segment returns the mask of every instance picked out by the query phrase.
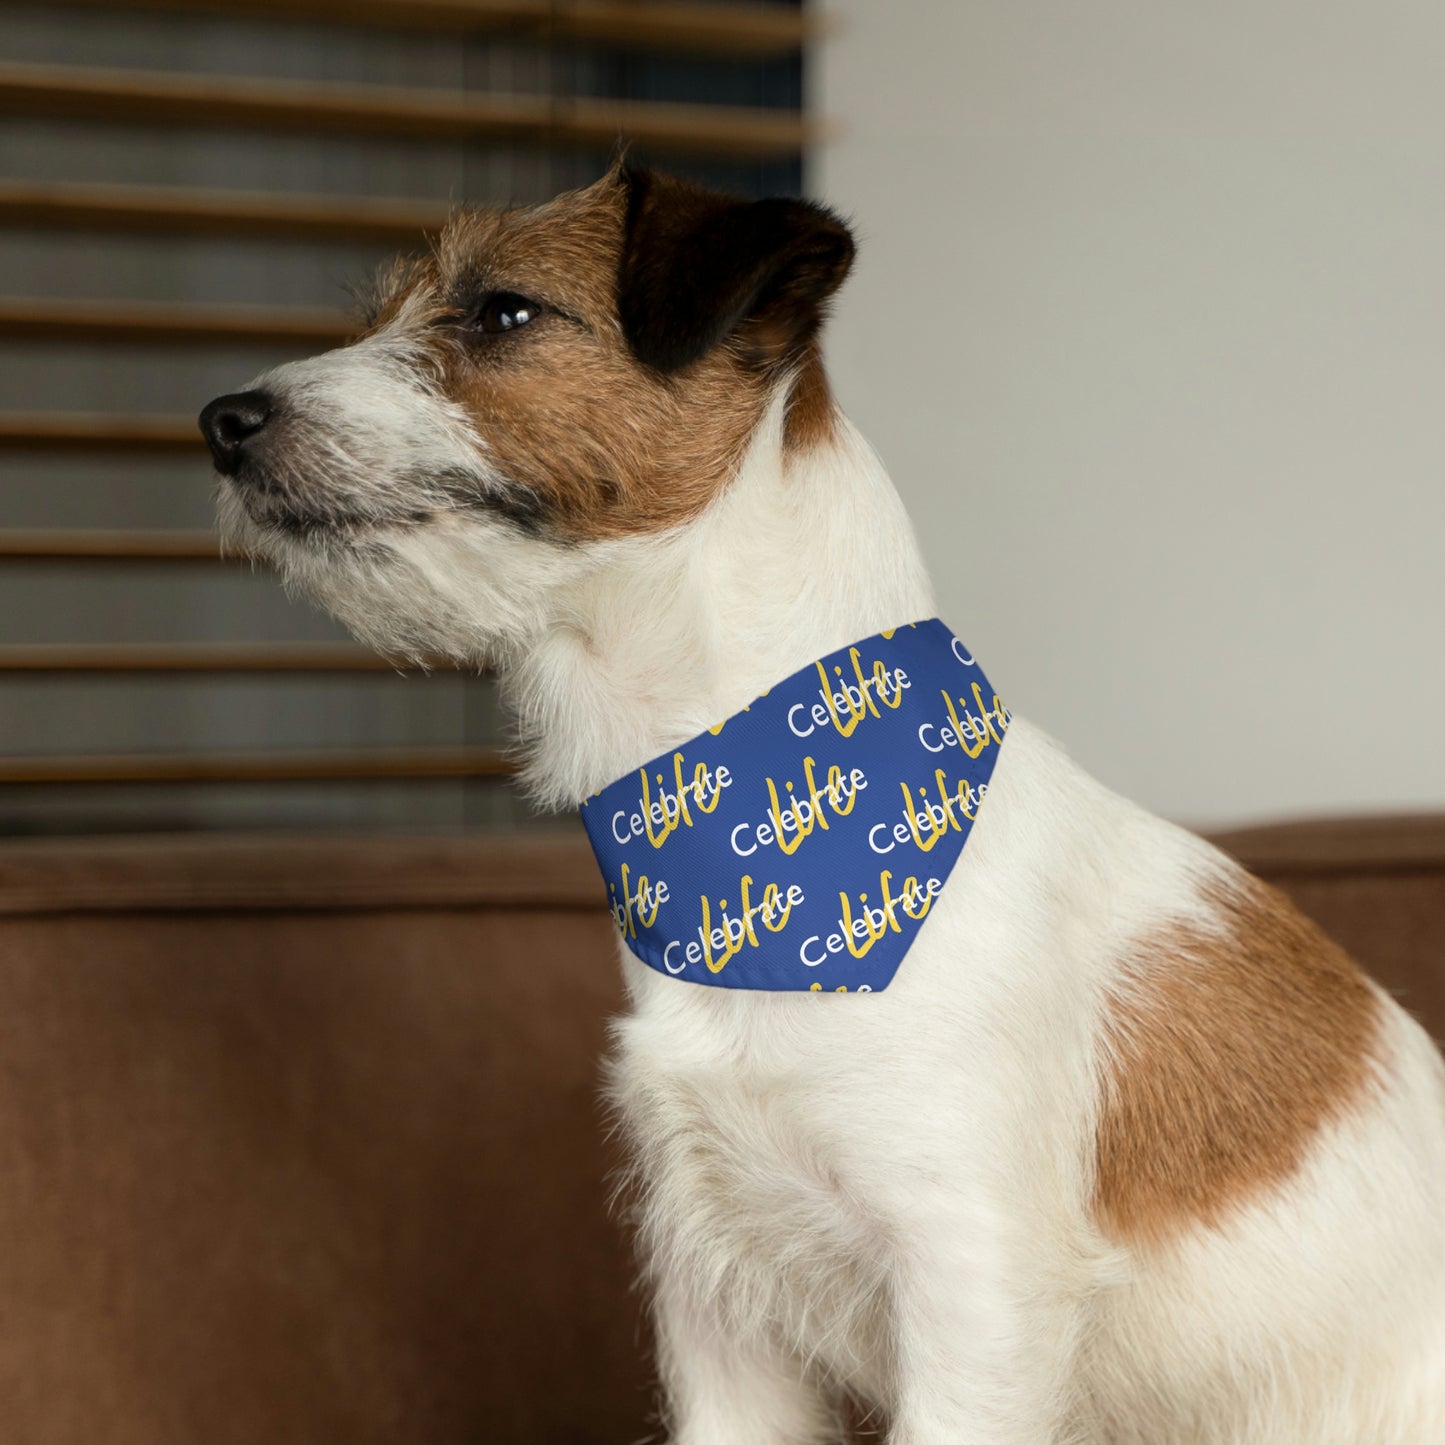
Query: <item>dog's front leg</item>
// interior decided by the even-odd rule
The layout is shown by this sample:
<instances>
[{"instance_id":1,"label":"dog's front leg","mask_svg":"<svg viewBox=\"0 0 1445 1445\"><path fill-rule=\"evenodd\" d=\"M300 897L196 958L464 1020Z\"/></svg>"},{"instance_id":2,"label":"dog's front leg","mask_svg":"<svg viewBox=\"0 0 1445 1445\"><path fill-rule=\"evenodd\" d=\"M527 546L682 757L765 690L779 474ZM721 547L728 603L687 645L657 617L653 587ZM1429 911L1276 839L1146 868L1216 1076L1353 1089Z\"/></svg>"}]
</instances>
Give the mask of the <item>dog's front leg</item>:
<instances>
[{"instance_id":1,"label":"dog's front leg","mask_svg":"<svg viewBox=\"0 0 1445 1445\"><path fill-rule=\"evenodd\" d=\"M1069 1423L1070 1382L1075 1367L1078 1307L1048 1274L1049 1247L1045 1240L1014 1238L1010 1247L994 1235L983 1248L978 1230L963 1230L956 1219L947 1231L921 1229L915 1220L911 1247L897 1267L895 1305L896 1377L889 1445L1086 1445L1078 1422Z\"/></svg>"},{"instance_id":2,"label":"dog's front leg","mask_svg":"<svg viewBox=\"0 0 1445 1445\"><path fill-rule=\"evenodd\" d=\"M681 1282L660 1282L654 1304L660 1372L672 1445L833 1445L840 1437L838 1418L797 1362L763 1340L720 1323L714 1310L692 1298Z\"/></svg>"}]
</instances>

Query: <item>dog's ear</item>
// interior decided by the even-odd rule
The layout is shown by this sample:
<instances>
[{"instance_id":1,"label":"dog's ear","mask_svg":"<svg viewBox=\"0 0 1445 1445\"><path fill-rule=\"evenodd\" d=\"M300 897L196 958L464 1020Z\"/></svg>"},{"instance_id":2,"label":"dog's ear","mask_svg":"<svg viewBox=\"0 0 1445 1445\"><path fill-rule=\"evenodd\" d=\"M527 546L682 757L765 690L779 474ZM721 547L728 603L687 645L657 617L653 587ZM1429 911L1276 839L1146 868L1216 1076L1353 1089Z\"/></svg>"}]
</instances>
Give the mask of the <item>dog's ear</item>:
<instances>
[{"instance_id":1,"label":"dog's ear","mask_svg":"<svg viewBox=\"0 0 1445 1445\"><path fill-rule=\"evenodd\" d=\"M665 374L679 370L732 336L749 364L770 367L799 356L823 320L827 301L847 275L855 250L847 225L823 207L785 197L746 202L662 174L623 167L619 179L628 191L625 230L618 282L619 315L626 339L639 360Z\"/></svg>"}]
</instances>

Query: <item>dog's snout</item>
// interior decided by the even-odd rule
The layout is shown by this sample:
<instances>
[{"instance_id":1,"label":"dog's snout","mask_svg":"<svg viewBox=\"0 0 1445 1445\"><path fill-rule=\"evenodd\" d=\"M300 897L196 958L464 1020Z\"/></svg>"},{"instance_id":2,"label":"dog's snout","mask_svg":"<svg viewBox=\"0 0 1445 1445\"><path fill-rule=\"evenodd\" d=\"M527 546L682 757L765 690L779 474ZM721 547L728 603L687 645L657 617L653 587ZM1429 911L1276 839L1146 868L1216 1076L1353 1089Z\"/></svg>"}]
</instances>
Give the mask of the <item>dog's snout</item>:
<instances>
[{"instance_id":1,"label":"dog's snout","mask_svg":"<svg viewBox=\"0 0 1445 1445\"><path fill-rule=\"evenodd\" d=\"M273 412L273 399L262 390L223 395L210 402L200 413L199 424L218 470L225 475L233 475L240 467L247 443L265 427Z\"/></svg>"}]
</instances>

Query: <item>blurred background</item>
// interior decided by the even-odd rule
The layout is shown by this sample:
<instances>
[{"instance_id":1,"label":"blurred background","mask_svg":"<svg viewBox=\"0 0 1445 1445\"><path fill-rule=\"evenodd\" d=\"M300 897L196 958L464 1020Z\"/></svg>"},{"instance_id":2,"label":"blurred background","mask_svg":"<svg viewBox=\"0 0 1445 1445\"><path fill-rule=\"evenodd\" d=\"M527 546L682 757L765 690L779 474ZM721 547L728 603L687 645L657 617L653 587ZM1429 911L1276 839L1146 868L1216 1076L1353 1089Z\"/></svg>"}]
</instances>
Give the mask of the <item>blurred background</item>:
<instances>
[{"instance_id":1,"label":"blurred background","mask_svg":"<svg viewBox=\"0 0 1445 1445\"><path fill-rule=\"evenodd\" d=\"M1442 672L1445 336L1445 28L1429 7L1396 7L1386 26L1369 6L983 6L835 0L808 46L797 6L683 6L681 23L640 6L154 2L0 5L0 832L21 833L239 827L493 827L534 821L505 781L491 683L454 675L402 678L361 656L328 620L213 552L209 475L193 424L199 405L278 361L340 341L353 319L350 291L462 201L528 203L595 178L622 130L645 158L749 195L808 190L853 219L864 246L828 339L840 399L885 456L926 540L946 617L992 665L1014 705L1057 735L1105 782L1188 824L1218 825L1327 812L1432 808L1445 800Z\"/></svg>"},{"instance_id":2,"label":"blurred background","mask_svg":"<svg viewBox=\"0 0 1445 1445\"><path fill-rule=\"evenodd\" d=\"M863 248L829 334L829 364L843 404L887 460L925 541L946 619L990 665L1009 704L1051 731L1101 780L1172 819L1212 827L1281 817L1439 808L1445 801L1445 667L1445 14L1433 5L1236 0L1216 4L831 2L839 31L816 49L809 94L842 134L810 152L809 186L856 218Z\"/></svg>"},{"instance_id":3,"label":"blurred background","mask_svg":"<svg viewBox=\"0 0 1445 1445\"><path fill-rule=\"evenodd\" d=\"M841 401L883 453L926 541L946 618L987 658L1010 699L1112 786L1181 821L1206 827L1325 813L1433 808L1445 801L1439 625L1444 612L1445 166L1445 27L1429 7L1396 7L1387 26L1368 5L1000 6L837 0L825 7L526 3L6 3L0 18L0 834L199 829L530 826L537 821L506 781L502 723L484 678L399 676L357 651L334 625L260 576L214 558L208 471L192 420L201 403L278 361L334 345L354 321L351 294L388 255L414 248L457 201L527 203L596 177L623 132L643 158L749 195L806 190L846 212L864 243L828 341Z\"/></svg>"},{"instance_id":4,"label":"blurred background","mask_svg":"<svg viewBox=\"0 0 1445 1445\"><path fill-rule=\"evenodd\" d=\"M830 0L53 0L0 4L0 1240L0 1437L33 1445L616 1445L659 1437L647 1333L621 1209L607 1214L620 1157L597 1102L608 1019L624 1005L612 931L576 820L536 817L515 790L490 680L391 671L266 574L218 557L197 410L272 364L340 343L356 322L350 296L387 256L423 245L456 202L529 203L597 177L621 134L641 159L747 195L808 193L845 212L863 244L826 339L836 393L881 452L916 520L946 619L981 656L1005 697L1120 792L1212 835L1318 919L1439 1035L1445 1032L1445 690L1440 659L1445 577L1445 12L1422 3Z\"/></svg>"}]
</instances>

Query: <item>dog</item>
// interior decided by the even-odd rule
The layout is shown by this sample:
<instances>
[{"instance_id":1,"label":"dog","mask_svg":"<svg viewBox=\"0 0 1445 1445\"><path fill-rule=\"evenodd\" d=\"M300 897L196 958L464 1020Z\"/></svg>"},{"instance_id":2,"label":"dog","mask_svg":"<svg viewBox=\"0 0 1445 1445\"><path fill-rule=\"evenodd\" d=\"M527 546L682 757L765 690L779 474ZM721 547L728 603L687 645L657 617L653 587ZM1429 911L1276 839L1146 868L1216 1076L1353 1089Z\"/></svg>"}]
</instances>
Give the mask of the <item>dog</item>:
<instances>
[{"instance_id":1,"label":"dog","mask_svg":"<svg viewBox=\"0 0 1445 1445\"><path fill-rule=\"evenodd\" d=\"M845 1409L872 1409L894 1445L1420 1445L1445 1439L1445 1070L1425 1032L1291 905L1201 840L1107 792L1036 729L1012 719L970 838L893 981L870 997L693 987L621 951L631 1008L617 1024L609 1087L632 1150L667 1425L676 1445L806 1445L838 1439ZM362 337L338 350L273 370L202 412L228 545L261 557L387 655L494 665L517 722L527 784L543 804L577 806L837 648L934 614L930 585L908 519L879 460L834 404L819 354L820 325L855 255L849 227L826 208L792 199L743 201L620 162L597 184L530 209L460 211L429 254L386 275Z\"/></svg>"}]
</instances>

